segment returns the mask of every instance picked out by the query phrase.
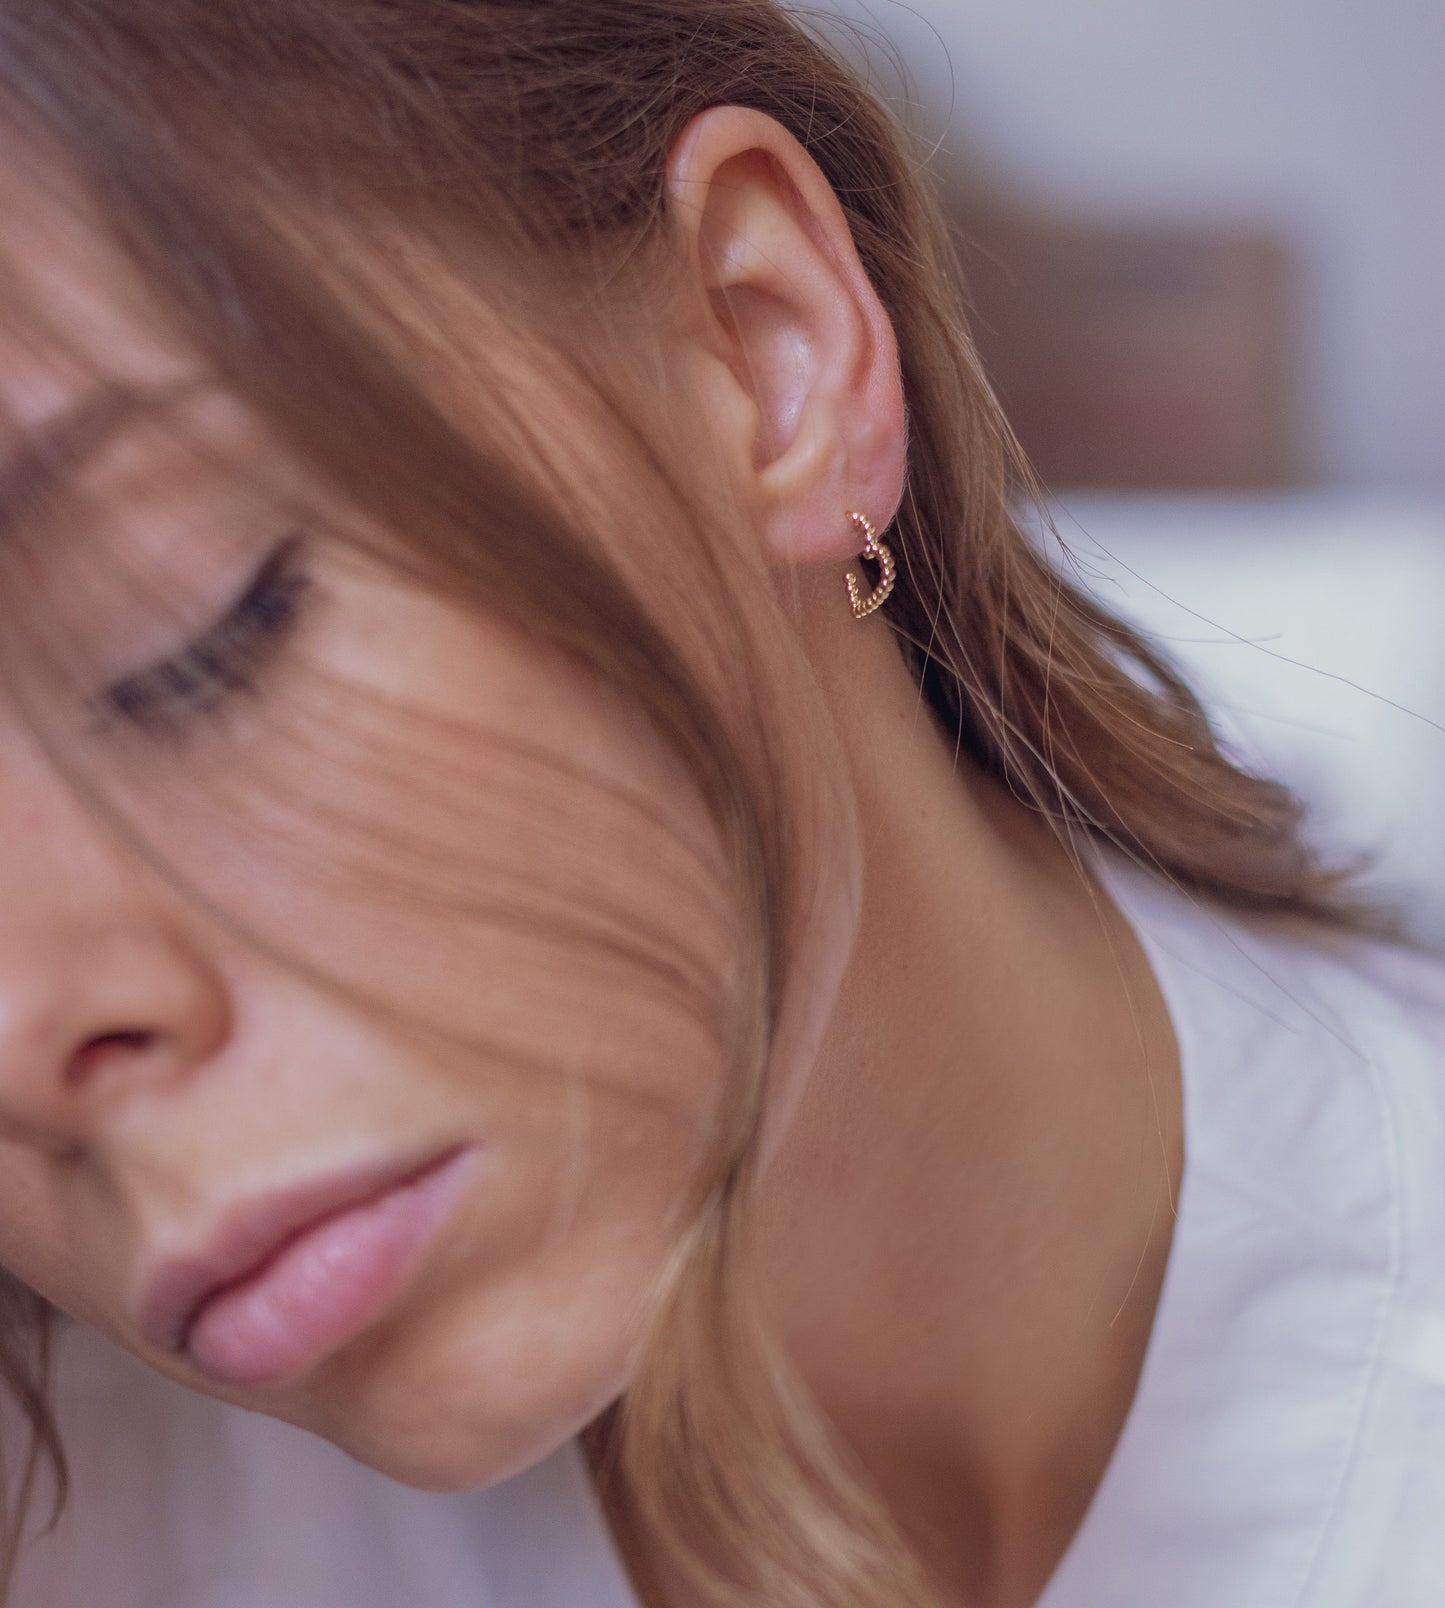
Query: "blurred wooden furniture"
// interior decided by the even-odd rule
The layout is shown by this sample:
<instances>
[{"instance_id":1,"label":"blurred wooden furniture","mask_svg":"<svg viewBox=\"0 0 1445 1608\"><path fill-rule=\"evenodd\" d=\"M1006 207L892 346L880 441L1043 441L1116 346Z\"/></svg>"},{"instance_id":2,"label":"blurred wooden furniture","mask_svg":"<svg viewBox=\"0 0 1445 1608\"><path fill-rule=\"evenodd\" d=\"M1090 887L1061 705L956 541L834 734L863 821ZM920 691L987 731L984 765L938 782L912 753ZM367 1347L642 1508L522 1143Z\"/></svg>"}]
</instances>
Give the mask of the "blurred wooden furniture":
<instances>
[{"instance_id":1,"label":"blurred wooden furniture","mask_svg":"<svg viewBox=\"0 0 1445 1608\"><path fill-rule=\"evenodd\" d=\"M1301 477L1292 333L1297 292L1296 267L1283 243L1269 233L1246 229L1077 221L997 208L971 208L957 211L958 236L974 310L974 326L985 363L1005 410L1046 484L1128 488L1250 489L1292 484Z\"/></svg>"}]
</instances>

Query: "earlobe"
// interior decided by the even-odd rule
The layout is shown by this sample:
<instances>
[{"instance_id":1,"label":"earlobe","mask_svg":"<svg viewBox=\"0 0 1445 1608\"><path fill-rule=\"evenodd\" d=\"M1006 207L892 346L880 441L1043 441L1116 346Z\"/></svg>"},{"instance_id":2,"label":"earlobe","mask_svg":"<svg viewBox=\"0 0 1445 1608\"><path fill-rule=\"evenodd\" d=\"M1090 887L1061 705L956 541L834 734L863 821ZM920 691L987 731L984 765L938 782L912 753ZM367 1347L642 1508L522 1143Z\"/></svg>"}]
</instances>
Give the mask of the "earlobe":
<instances>
[{"instance_id":1,"label":"earlobe","mask_svg":"<svg viewBox=\"0 0 1445 1608\"><path fill-rule=\"evenodd\" d=\"M743 108L721 106L697 117L676 144L669 166L669 197L706 325L707 382L718 394L703 398L710 417L720 421L730 474L755 508L772 563L813 564L852 558L862 546L848 511L858 509L877 525L888 524L900 498L904 468L904 409L895 338L889 320L861 264L845 215L824 175L798 142L773 119Z\"/></svg>"}]
</instances>

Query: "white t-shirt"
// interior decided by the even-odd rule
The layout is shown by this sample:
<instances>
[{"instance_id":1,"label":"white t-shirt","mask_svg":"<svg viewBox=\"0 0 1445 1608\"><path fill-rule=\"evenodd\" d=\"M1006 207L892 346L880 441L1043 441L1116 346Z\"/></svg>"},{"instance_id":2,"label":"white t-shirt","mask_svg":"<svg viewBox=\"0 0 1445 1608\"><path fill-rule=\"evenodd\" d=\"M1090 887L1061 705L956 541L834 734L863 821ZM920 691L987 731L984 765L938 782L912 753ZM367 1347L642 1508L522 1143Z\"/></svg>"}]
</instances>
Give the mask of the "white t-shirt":
<instances>
[{"instance_id":1,"label":"white t-shirt","mask_svg":"<svg viewBox=\"0 0 1445 1608\"><path fill-rule=\"evenodd\" d=\"M1138 1391L1103 1484L1038 1608L1441 1608L1445 1603L1445 970L1419 957L1342 938L1307 943L1204 908L1115 865L1107 880L1149 953L1177 1031L1184 1075L1186 1164L1173 1247ZM72 1504L57 1530L24 1553L13 1608L636 1608L575 1444L527 1474L489 1492L437 1496L397 1487L302 1432L182 1391L73 1326L63 1341L59 1402L74 1471Z\"/></svg>"}]
</instances>

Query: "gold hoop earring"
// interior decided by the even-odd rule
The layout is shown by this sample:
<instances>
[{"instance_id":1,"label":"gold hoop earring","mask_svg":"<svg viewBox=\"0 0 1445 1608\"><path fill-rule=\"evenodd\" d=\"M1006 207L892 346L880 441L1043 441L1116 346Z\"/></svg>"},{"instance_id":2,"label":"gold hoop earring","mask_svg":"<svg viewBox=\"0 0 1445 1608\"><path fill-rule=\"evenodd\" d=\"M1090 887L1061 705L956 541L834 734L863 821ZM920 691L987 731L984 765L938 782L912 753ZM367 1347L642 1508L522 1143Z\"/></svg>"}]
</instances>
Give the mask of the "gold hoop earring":
<instances>
[{"instance_id":1,"label":"gold hoop earring","mask_svg":"<svg viewBox=\"0 0 1445 1608\"><path fill-rule=\"evenodd\" d=\"M862 552L862 557L877 563L881 571L880 582L868 597L862 596L857 578L850 571L846 578L852 612L855 619L864 619L882 607L893 591L897 576L895 559L889 547L880 540L874 527L863 514L850 510L847 516L866 539Z\"/></svg>"}]
</instances>

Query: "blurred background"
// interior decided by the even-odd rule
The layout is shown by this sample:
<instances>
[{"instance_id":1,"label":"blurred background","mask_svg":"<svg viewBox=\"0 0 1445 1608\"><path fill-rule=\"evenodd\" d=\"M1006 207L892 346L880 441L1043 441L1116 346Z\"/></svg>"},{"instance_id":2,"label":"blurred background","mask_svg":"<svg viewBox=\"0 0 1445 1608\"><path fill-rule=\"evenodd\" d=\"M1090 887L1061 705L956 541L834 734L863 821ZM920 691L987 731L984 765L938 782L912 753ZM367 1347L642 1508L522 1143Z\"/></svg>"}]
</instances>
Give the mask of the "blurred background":
<instances>
[{"instance_id":1,"label":"blurred background","mask_svg":"<svg viewBox=\"0 0 1445 1608\"><path fill-rule=\"evenodd\" d=\"M1318 838L1331 846L1375 851L1374 885L1402 901L1419 933L1445 945L1445 328L1445 0L988 0L822 0L828 31L861 26L873 82L912 127L946 194L968 274L977 336L994 385L1052 495L1052 518L1091 588L1158 635L1201 685L1227 737L1249 762L1281 772L1311 803Z\"/></svg>"}]
</instances>

